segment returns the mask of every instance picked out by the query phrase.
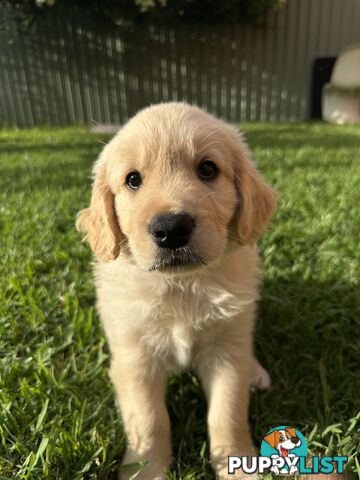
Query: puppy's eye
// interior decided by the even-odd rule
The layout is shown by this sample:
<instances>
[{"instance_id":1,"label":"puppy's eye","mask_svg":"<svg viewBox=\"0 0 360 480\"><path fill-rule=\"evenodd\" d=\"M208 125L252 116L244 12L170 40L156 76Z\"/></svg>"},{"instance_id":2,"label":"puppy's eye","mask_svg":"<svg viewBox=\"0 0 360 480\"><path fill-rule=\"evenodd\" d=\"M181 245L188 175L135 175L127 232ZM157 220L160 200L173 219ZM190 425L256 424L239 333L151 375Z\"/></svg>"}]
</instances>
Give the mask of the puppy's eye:
<instances>
[{"instance_id":1,"label":"puppy's eye","mask_svg":"<svg viewBox=\"0 0 360 480\"><path fill-rule=\"evenodd\" d=\"M284 441L284 437L282 436L280 436L280 441Z\"/></svg>"},{"instance_id":2,"label":"puppy's eye","mask_svg":"<svg viewBox=\"0 0 360 480\"><path fill-rule=\"evenodd\" d=\"M198 176L200 179L205 181L212 180L217 175L218 171L218 170L217 166L213 162L209 160L205 160L199 165L196 172Z\"/></svg>"},{"instance_id":3,"label":"puppy's eye","mask_svg":"<svg viewBox=\"0 0 360 480\"><path fill-rule=\"evenodd\" d=\"M136 190L141 186L142 182L142 178L139 172L135 171L128 173L125 184L131 189Z\"/></svg>"}]
</instances>

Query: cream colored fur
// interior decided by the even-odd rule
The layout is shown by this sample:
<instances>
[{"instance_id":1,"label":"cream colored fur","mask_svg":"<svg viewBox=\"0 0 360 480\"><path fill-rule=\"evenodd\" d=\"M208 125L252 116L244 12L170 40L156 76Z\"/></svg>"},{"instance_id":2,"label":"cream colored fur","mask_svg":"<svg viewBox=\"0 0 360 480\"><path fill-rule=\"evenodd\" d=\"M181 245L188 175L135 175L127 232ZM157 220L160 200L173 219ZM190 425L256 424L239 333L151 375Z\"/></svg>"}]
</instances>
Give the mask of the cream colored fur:
<instances>
[{"instance_id":1,"label":"cream colored fur","mask_svg":"<svg viewBox=\"0 0 360 480\"><path fill-rule=\"evenodd\" d=\"M255 452L247 421L250 385L268 387L271 379L252 355L252 340L260 275L260 266L255 242L264 230L275 205L275 194L256 170L245 144L232 127L195 107L177 103L157 105L144 110L127 123L105 148L94 168L94 184L90 207L79 213L77 226L86 232L86 237L97 256L95 271L98 310L105 329L112 356L110 375L116 391L128 440L128 447L123 463L130 463L146 460L150 463L138 473L124 470L121 478L164 479L171 462L170 425L165 403L166 378L169 372L192 366L198 370L208 401L208 424L212 462L219 478L227 479L227 455L249 455ZM149 221L155 214L186 211L196 219L196 228L191 242L205 263L201 266L161 271L149 271L157 254L157 249L148 232ZM194 173L201 159L212 159L221 172L214 180L205 184ZM130 191L125 184L126 175L135 169L143 175L143 184L138 191Z\"/></svg>"}]
</instances>

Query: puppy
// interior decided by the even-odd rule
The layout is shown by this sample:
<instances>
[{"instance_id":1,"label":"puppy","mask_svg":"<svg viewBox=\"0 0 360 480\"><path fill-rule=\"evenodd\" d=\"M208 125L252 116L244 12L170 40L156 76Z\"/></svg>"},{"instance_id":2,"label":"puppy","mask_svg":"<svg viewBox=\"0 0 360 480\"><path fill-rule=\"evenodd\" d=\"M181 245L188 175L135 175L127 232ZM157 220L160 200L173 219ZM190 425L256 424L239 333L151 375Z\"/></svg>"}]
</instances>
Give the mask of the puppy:
<instances>
[{"instance_id":1,"label":"puppy","mask_svg":"<svg viewBox=\"0 0 360 480\"><path fill-rule=\"evenodd\" d=\"M166 376L171 372L190 367L197 368L208 400L208 425L212 463L219 479L228 479L227 468L227 455L255 455L247 419L250 384L268 387L270 381L266 372L254 358L252 343L260 270L256 241L263 232L276 203L274 191L266 184L251 160L247 146L233 127L195 107L180 103L164 103L146 108L131 119L105 147L93 169L94 179L90 206L78 213L77 227L82 230L97 258L95 273L98 309L110 347L112 359L110 373L120 406L128 443L123 463L148 462L141 471L124 469L120 479L127 479L136 474L137 479L163 480L171 462L170 423L165 404Z\"/></svg>"}]
</instances>

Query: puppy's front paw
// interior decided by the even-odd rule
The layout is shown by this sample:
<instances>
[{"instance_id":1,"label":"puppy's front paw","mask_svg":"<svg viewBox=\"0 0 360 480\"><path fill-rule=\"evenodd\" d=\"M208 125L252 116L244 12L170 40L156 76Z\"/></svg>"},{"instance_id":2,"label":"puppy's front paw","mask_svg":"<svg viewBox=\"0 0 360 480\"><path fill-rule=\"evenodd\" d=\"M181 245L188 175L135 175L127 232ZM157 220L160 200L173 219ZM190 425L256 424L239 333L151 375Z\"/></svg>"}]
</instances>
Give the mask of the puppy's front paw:
<instances>
[{"instance_id":1,"label":"puppy's front paw","mask_svg":"<svg viewBox=\"0 0 360 480\"><path fill-rule=\"evenodd\" d=\"M269 389L271 385L271 379L268 373L260 364L255 358L254 360L254 364L253 375L251 381L251 388L252 390L256 389L265 390Z\"/></svg>"},{"instance_id":2,"label":"puppy's front paw","mask_svg":"<svg viewBox=\"0 0 360 480\"><path fill-rule=\"evenodd\" d=\"M154 453L149 453L151 452L141 454L132 450L128 450L125 455L123 461L122 467L117 480L165 480L165 472L169 466L170 462L170 458L163 457L159 456L155 457Z\"/></svg>"},{"instance_id":3,"label":"puppy's front paw","mask_svg":"<svg viewBox=\"0 0 360 480\"><path fill-rule=\"evenodd\" d=\"M118 480L165 480L165 468L158 465L150 464L142 466L140 465L127 464L123 463L123 469L119 472Z\"/></svg>"},{"instance_id":4,"label":"puppy's front paw","mask_svg":"<svg viewBox=\"0 0 360 480\"><path fill-rule=\"evenodd\" d=\"M217 475L217 479L220 480L258 480L260 477L256 474L247 474L242 471L237 471L232 474L226 473Z\"/></svg>"},{"instance_id":5,"label":"puppy's front paw","mask_svg":"<svg viewBox=\"0 0 360 480\"><path fill-rule=\"evenodd\" d=\"M233 473L229 473L229 456L251 457L256 455L256 451L254 447L249 442L246 446L241 447L243 448L228 447L224 449L220 448L216 449L212 449L212 464L214 469L216 473L216 478L219 480L256 480L260 477L256 473L252 474L245 473L241 468L236 468Z\"/></svg>"},{"instance_id":6,"label":"puppy's front paw","mask_svg":"<svg viewBox=\"0 0 360 480\"><path fill-rule=\"evenodd\" d=\"M147 470L146 471L140 470L135 470L131 469L133 471L129 472L124 473L126 472L124 471L119 473L118 480L165 480L165 474L160 474L152 473Z\"/></svg>"}]
</instances>

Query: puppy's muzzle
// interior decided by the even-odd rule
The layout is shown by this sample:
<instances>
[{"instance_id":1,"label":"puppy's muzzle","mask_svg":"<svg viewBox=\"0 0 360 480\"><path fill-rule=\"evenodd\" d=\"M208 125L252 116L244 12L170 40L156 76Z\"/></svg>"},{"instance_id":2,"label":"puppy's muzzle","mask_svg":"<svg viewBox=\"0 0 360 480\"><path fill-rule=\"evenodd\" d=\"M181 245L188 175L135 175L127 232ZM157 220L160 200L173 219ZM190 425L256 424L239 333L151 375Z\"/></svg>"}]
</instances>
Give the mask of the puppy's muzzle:
<instances>
[{"instance_id":1,"label":"puppy's muzzle","mask_svg":"<svg viewBox=\"0 0 360 480\"><path fill-rule=\"evenodd\" d=\"M158 247L174 250L186 246L189 242L195 226L194 220L188 213L182 213L178 214L163 214L154 216L151 221L149 227L149 232L153 240Z\"/></svg>"}]
</instances>

